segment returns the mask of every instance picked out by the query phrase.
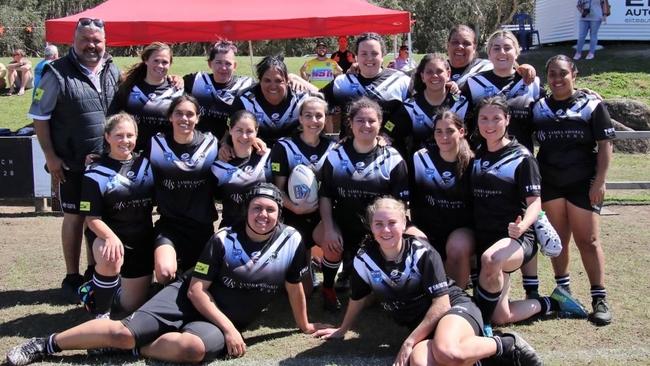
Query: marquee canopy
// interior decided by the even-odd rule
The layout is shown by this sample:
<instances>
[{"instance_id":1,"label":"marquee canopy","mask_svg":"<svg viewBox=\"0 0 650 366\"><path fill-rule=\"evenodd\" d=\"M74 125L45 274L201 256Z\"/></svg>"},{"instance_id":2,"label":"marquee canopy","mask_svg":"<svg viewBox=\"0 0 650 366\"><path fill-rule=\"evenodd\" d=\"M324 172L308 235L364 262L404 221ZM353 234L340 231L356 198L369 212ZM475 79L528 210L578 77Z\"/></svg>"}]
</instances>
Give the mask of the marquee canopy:
<instances>
[{"instance_id":1,"label":"marquee canopy","mask_svg":"<svg viewBox=\"0 0 650 366\"><path fill-rule=\"evenodd\" d=\"M72 43L74 28L78 19L83 17L104 19L106 25L107 41L108 46L123 46L147 44L156 41L170 43L193 42L210 42L220 38L236 41L318 37L323 36L354 35L369 31L384 34L410 33L410 13L382 8L371 4L364 0L186 0L109 0L94 8L66 17L46 21L46 40L51 43L68 44Z\"/></svg>"}]
</instances>

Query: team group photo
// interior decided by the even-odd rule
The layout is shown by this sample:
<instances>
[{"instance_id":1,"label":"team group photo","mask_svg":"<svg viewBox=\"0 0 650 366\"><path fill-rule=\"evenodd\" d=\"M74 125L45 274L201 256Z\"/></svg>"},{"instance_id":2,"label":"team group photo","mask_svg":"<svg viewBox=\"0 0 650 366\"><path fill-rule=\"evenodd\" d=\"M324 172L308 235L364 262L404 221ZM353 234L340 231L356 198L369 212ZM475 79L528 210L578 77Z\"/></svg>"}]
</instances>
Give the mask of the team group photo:
<instances>
[{"instance_id":1,"label":"team group photo","mask_svg":"<svg viewBox=\"0 0 650 366\"><path fill-rule=\"evenodd\" d=\"M540 41L544 1L518 2L496 15L481 13L482 4L466 5L483 20L448 14L450 26L421 38L412 38L412 28L422 28L423 14L360 1L341 4L347 13L378 12L331 25L323 22L335 11L328 10L312 24L308 19L283 20L286 28L267 22L224 23L221 33L205 36L203 15L189 28L145 25L139 35L104 12L121 0L109 0L43 23L46 45L33 52L26 43L11 48L9 62L2 57L0 111L30 124L0 137L0 169L5 188L20 183L18 164L26 165L32 177L44 177L50 211L23 212L17 207L36 197L0 196L2 233L0 283L4 364L119 364L446 365L645 364L650 358L648 316L642 297L650 256L645 252L650 182L623 183L632 198L621 198L612 181L647 180L648 134L622 124L633 114L610 103L611 87L592 81L597 69L615 69L616 57L627 58L638 86L627 87L650 118L649 76L647 43L598 44L599 27L605 40L624 8L618 0L570 0L572 42ZM1 145L22 139L32 145L27 159ZM634 141L642 151L626 155L620 141ZM185 32L202 41L194 43L180 40ZM306 50L307 56L293 57L293 46ZM489 17L501 17L502 25L486 25ZM205 4L189 0L188 9Z\"/></svg>"}]
</instances>

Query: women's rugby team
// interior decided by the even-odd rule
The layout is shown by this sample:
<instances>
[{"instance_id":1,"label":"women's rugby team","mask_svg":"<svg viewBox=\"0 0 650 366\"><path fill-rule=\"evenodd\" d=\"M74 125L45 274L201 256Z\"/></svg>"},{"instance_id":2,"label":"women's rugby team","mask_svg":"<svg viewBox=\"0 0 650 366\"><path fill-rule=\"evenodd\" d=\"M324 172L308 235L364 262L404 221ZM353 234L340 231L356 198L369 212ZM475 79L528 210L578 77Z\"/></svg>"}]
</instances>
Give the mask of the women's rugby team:
<instances>
[{"instance_id":1,"label":"women's rugby team","mask_svg":"<svg viewBox=\"0 0 650 366\"><path fill-rule=\"evenodd\" d=\"M186 75L181 83L169 84L167 74L172 63L172 49L163 43L153 42L142 52L142 61L130 69L122 82L105 127L106 152L86 169L81 200L96 262L94 277L79 289L83 304L98 318L48 337L32 339L7 353L8 364L21 366L62 350L89 349L96 353L125 352L171 362L198 362L225 355L240 357L247 351L241 332L284 286L297 324L302 331L324 338L342 338L373 300L410 331L395 359L396 365L507 364L542 364L535 350L515 333L492 334L490 326L511 323L554 312L588 319L597 325L610 324L612 317L606 298L603 252L599 241L599 218L614 135L608 112L595 93L576 89L577 67L571 58L561 55L550 58L545 67L547 95L533 67L516 63L520 46L511 32L497 31L487 39L487 60L477 58L477 37L470 27L459 25L449 32L447 55L427 54L410 76L382 66L386 47L378 34L366 33L356 38L357 65L314 94L296 87L281 56L266 56L257 66L257 81L236 74L236 46L221 40L208 52L209 71ZM308 321L304 283L311 290L314 263L320 263L323 275L321 290L325 309L336 312L341 305L334 287L337 273L349 287L349 303L339 327ZM573 235L591 286L592 310L589 314L571 295L569 271L569 241ZM287 191L291 171L300 163L312 169L320 183L318 202L292 202ZM539 295L536 263L538 250L551 256L557 286L550 297ZM521 268L527 298L514 301L509 297L510 275ZM332 111L341 109L341 134L337 141L323 134ZM216 234L212 226L219 216L214 201L221 203L221 221ZM151 281L166 286L150 298ZM312 247L319 246L323 257L312 259ZM154 225L151 218L154 205L160 216ZM534 157L534 140L540 148Z\"/></svg>"}]
</instances>

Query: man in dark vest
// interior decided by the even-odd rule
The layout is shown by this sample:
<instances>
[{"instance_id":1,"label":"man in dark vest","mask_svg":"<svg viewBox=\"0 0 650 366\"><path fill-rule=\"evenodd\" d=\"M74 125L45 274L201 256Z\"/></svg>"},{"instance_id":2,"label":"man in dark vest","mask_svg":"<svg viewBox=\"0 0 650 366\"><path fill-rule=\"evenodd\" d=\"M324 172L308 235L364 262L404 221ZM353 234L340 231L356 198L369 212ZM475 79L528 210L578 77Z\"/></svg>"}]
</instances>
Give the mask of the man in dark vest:
<instances>
[{"instance_id":1,"label":"man in dark vest","mask_svg":"<svg viewBox=\"0 0 650 366\"><path fill-rule=\"evenodd\" d=\"M104 22L100 19L80 18L76 26L73 46L67 55L47 65L44 69L40 83L35 92L28 116L34 120L35 131L46 159L46 167L59 187L59 197L64 215L62 227L62 244L67 274L62 283L63 294L69 302L76 304L79 300L76 291L83 281L83 277L79 273L79 266L84 218L79 213L81 186L85 159L88 154L101 152L103 141L103 129L106 112L117 89L119 75L119 70L105 50L105 37ZM92 264L92 253L88 253L89 260Z\"/></svg>"}]
</instances>

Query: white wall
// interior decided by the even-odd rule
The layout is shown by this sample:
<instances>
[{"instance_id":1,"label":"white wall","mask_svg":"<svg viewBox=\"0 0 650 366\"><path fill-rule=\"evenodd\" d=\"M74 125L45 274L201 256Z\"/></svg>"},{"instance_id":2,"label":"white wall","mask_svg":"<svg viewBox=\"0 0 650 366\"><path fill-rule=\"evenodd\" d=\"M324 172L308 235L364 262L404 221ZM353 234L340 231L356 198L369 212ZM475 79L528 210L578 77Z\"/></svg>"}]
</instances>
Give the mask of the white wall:
<instances>
[{"instance_id":1,"label":"white wall","mask_svg":"<svg viewBox=\"0 0 650 366\"><path fill-rule=\"evenodd\" d=\"M612 8L612 15L605 24L601 26L598 39L603 40L650 40L650 3L646 0L609 0ZM580 16L576 8L577 0L537 0L535 10L535 26L539 30L541 43L550 43L577 40L577 24Z\"/></svg>"}]
</instances>

